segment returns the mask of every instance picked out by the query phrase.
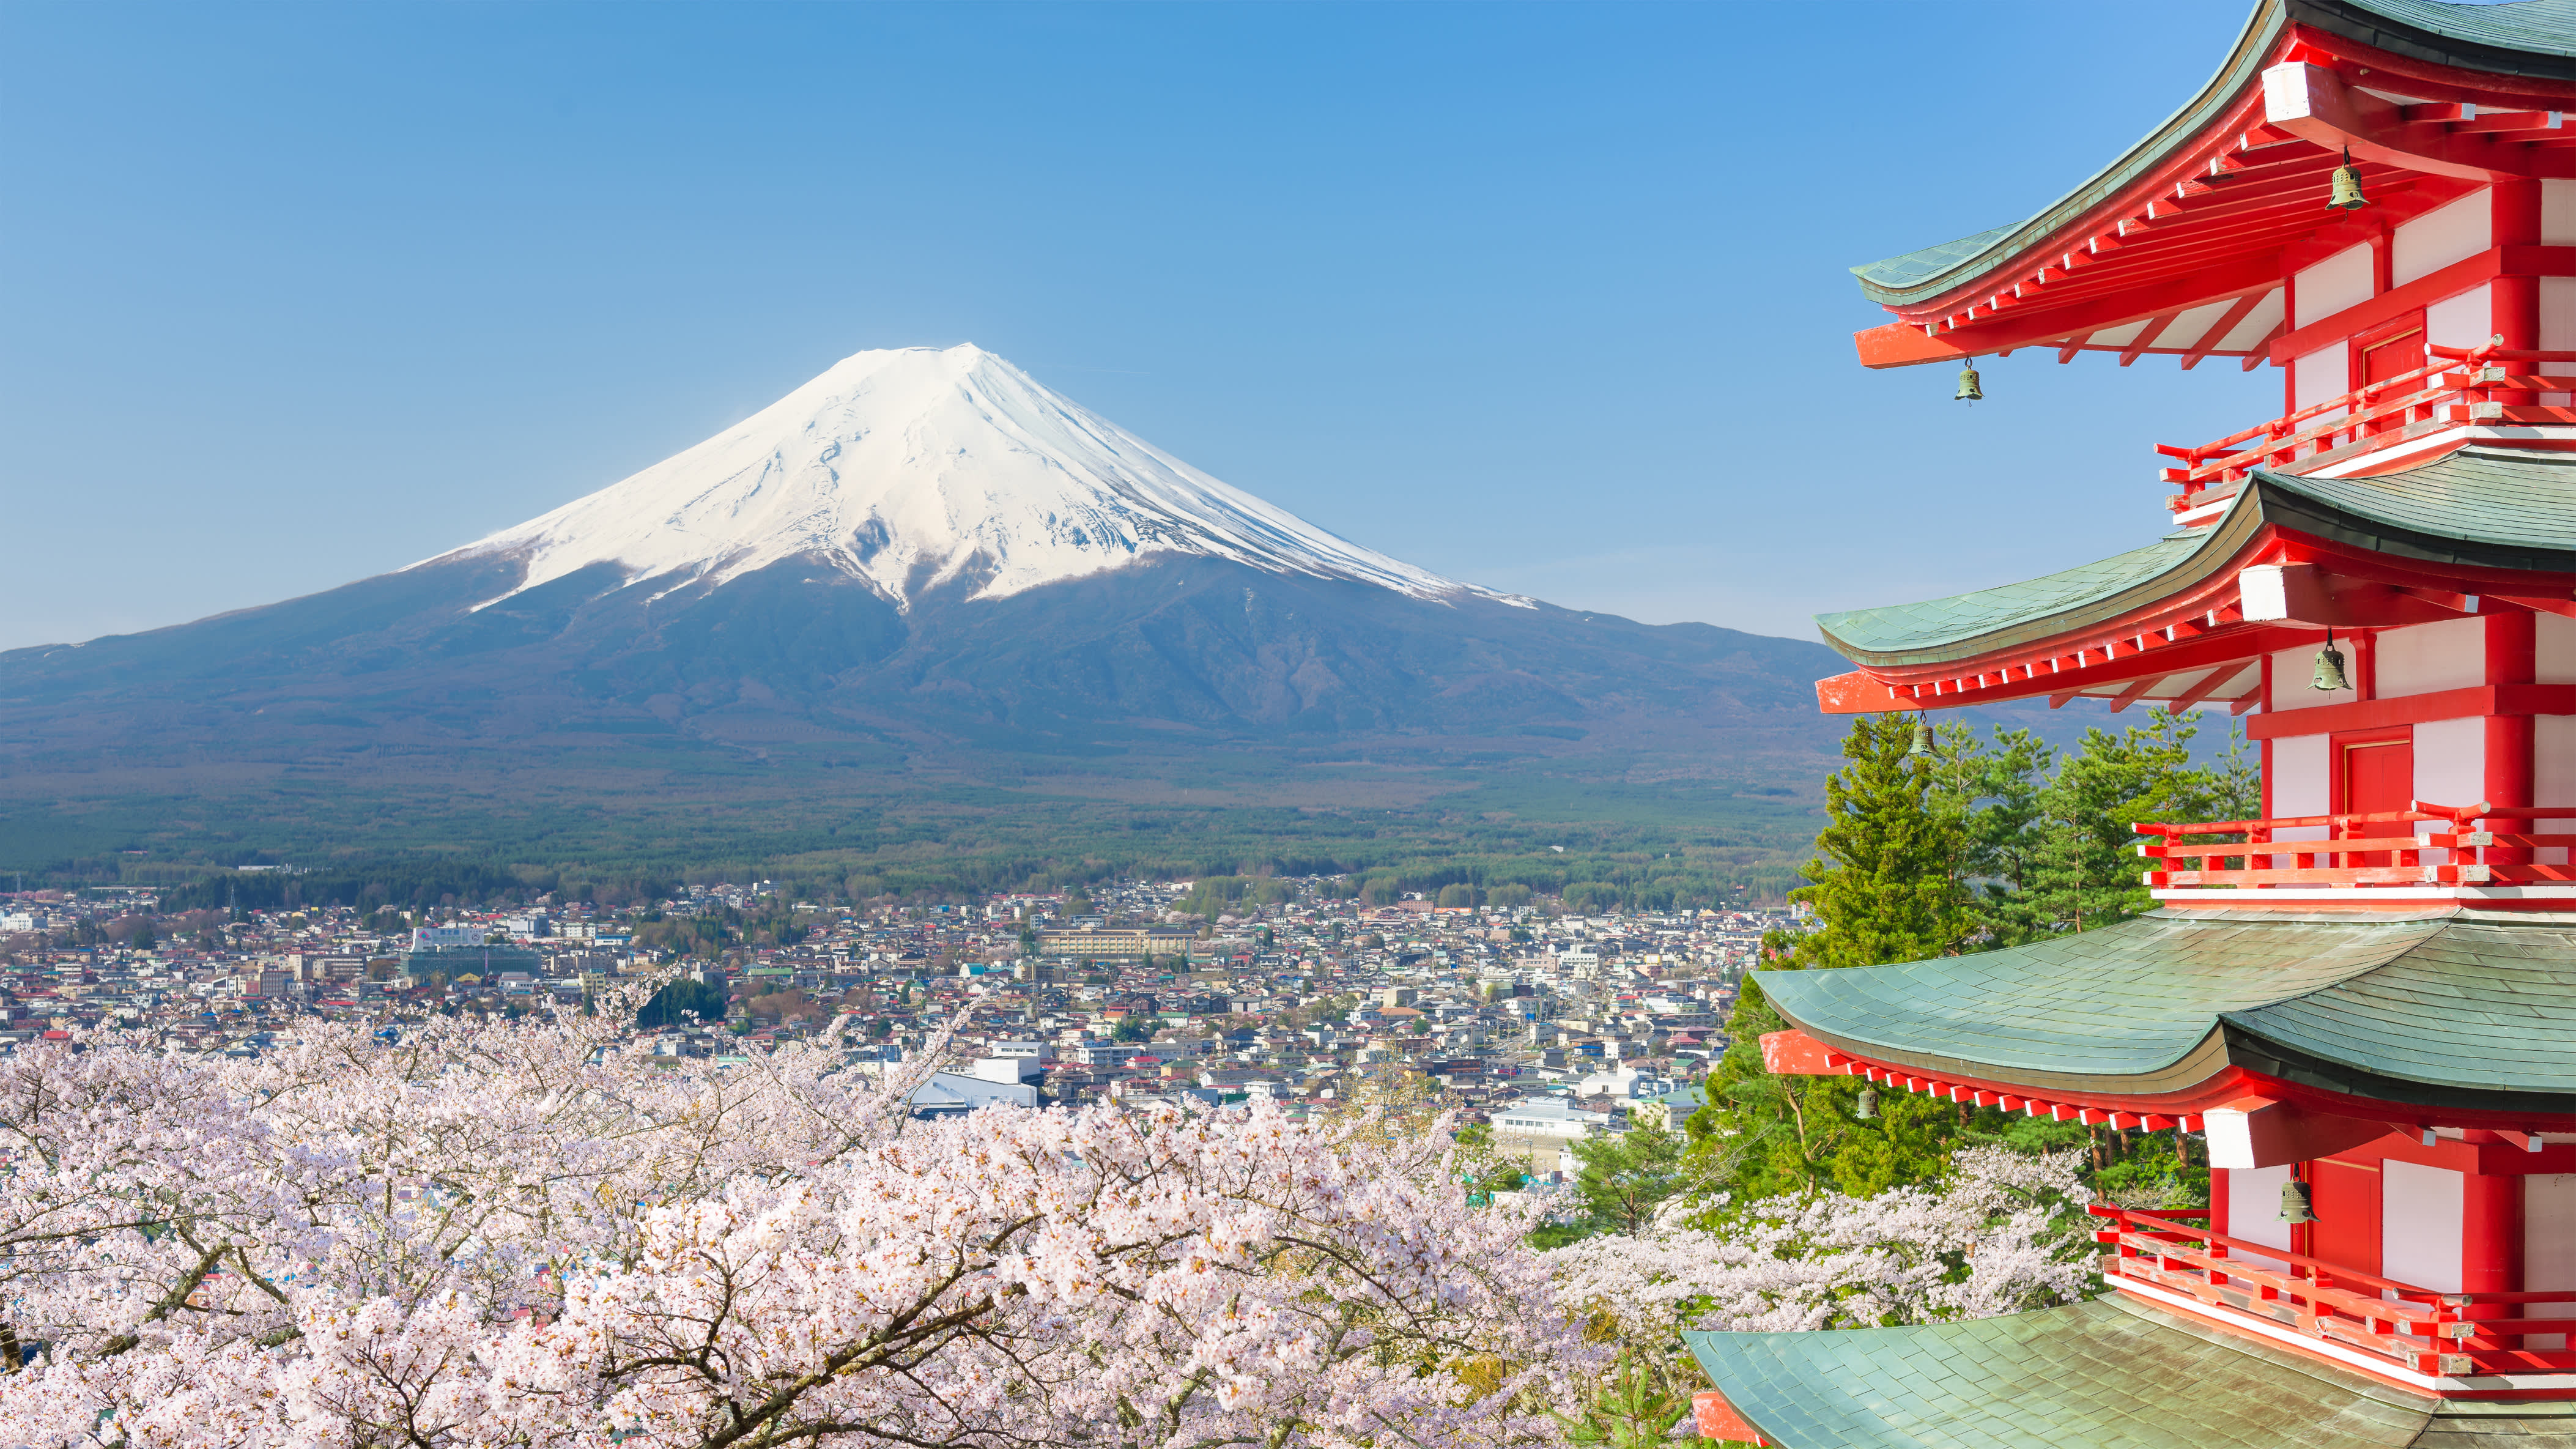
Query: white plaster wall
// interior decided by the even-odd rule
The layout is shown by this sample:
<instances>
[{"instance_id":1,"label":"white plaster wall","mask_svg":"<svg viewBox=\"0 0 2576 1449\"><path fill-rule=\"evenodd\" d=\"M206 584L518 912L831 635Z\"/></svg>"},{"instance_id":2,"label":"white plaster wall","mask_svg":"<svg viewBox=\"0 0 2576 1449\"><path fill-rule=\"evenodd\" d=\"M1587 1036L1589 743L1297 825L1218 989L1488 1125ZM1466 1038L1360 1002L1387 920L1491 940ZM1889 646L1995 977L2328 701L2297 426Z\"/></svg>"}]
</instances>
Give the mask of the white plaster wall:
<instances>
[{"instance_id":1,"label":"white plaster wall","mask_svg":"<svg viewBox=\"0 0 2576 1449\"><path fill-rule=\"evenodd\" d=\"M2429 305L2426 310L2426 336L2429 343L2442 346L2468 348L2486 344L2494 336L2493 318L2488 285L2483 284L2455 296Z\"/></svg>"},{"instance_id":2,"label":"white plaster wall","mask_svg":"<svg viewBox=\"0 0 2576 1449\"><path fill-rule=\"evenodd\" d=\"M2330 810L2329 753L2327 735L2276 738L2270 742L2270 788L2271 814L2275 819L2327 814ZM2275 841L2285 842L2326 838L2325 827L2286 827L2273 832ZM2295 858L2289 855L2272 856L2274 868L2287 869L2296 866Z\"/></svg>"},{"instance_id":3,"label":"white plaster wall","mask_svg":"<svg viewBox=\"0 0 2576 1449\"><path fill-rule=\"evenodd\" d=\"M2305 326L2369 299L2373 294L2373 260L2370 246L2364 244L2350 247L2295 273L2293 291L2296 314L2293 328Z\"/></svg>"},{"instance_id":4,"label":"white plaster wall","mask_svg":"<svg viewBox=\"0 0 2576 1449\"><path fill-rule=\"evenodd\" d=\"M2576 277L2544 277L2539 279L2539 348L2551 351L2576 351ZM2566 406L2570 400L2569 393L2540 393L2541 405ZM2551 183L2572 185L2576 183Z\"/></svg>"},{"instance_id":5,"label":"white plaster wall","mask_svg":"<svg viewBox=\"0 0 2576 1449\"><path fill-rule=\"evenodd\" d=\"M2418 799L2445 804L2475 804L2481 799L2484 788L2483 756L2485 729L2483 717L2417 723L2412 729L2414 794Z\"/></svg>"},{"instance_id":6,"label":"white plaster wall","mask_svg":"<svg viewBox=\"0 0 2576 1449\"><path fill-rule=\"evenodd\" d=\"M2551 179L2542 181L2542 245L2576 245L2576 180Z\"/></svg>"},{"instance_id":7,"label":"white plaster wall","mask_svg":"<svg viewBox=\"0 0 2576 1449\"><path fill-rule=\"evenodd\" d=\"M2492 201L2488 188L2480 188L2453 202L2397 226L2391 241L2391 286L2401 286L2452 263L2485 251L2492 245Z\"/></svg>"},{"instance_id":8,"label":"white plaster wall","mask_svg":"<svg viewBox=\"0 0 2576 1449\"><path fill-rule=\"evenodd\" d=\"M2539 334L2541 351L2576 351L2576 277L2541 277L2539 281Z\"/></svg>"},{"instance_id":9,"label":"white plaster wall","mask_svg":"<svg viewBox=\"0 0 2576 1449\"><path fill-rule=\"evenodd\" d=\"M2290 1179L2291 1167L2284 1166L2244 1169L2217 1169L2225 1175L2229 1221L2228 1235L2287 1251L2290 1246L2290 1224L2280 1219L2281 1187ZM2273 1270L2287 1267L2285 1262L2245 1255L2251 1265Z\"/></svg>"},{"instance_id":10,"label":"white plaster wall","mask_svg":"<svg viewBox=\"0 0 2576 1449\"><path fill-rule=\"evenodd\" d=\"M2535 647L2536 681L2542 683L2576 683L2576 619L2553 614L2535 614Z\"/></svg>"},{"instance_id":11,"label":"white plaster wall","mask_svg":"<svg viewBox=\"0 0 2576 1449\"><path fill-rule=\"evenodd\" d=\"M2326 814L2331 809L2328 764L2328 736L2322 735L2276 738L2271 743L2272 770L2271 793L2275 817L2289 817Z\"/></svg>"},{"instance_id":12,"label":"white plaster wall","mask_svg":"<svg viewBox=\"0 0 2576 1449\"><path fill-rule=\"evenodd\" d=\"M2576 716L2539 716L2534 719L2534 803L2550 806L2576 803ZM2576 833L2576 818L2540 820L2534 823L2535 833ZM2566 847L2537 848L2533 857L2540 863L2567 864L2570 852ZM2552 682L2544 669L2543 682ZM2545 626L2552 616L2541 616Z\"/></svg>"},{"instance_id":13,"label":"white plaster wall","mask_svg":"<svg viewBox=\"0 0 2576 1449\"><path fill-rule=\"evenodd\" d=\"M2529 1291L2576 1290L2576 1174L2532 1174L2524 1177L2524 1290ZM2522 1316L2529 1318L2576 1318L2576 1301L2525 1305ZM2532 1336L2523 1346L2533 1351L2563 1351L2567 1335Z\"/></svg>"},{"instance_id":14,"label":"white plaster wall","mask_svg":"<svg viewBox=\"0 0 2576 1449\"><path fill-rule=\"evenodd\" d=\"M2350 390L2348 348L2344 342L2337 341L2322 349L2294 359L2292 364L2293 378L2292 411L2299 411L2334 398Z\"/></svg>"},{"instance_id":15,"label":"white plaster wall","mask_svg":"<svg viewBox=\"0 0 2576 1449\"><path fill-rule=\"evenodd\" d=\"M2413 795L2416 800L2441 804L2475 804L2483 798L2485 725L2481 717L2419 723L2412 727L2412 761ZM2425 850L2420 862L2430 865L2447 864L2452 856L2447 849ZM2441 827L2435 822L2420 822L2415 833L2428 834Z\"/></svg>"},{"instance_id":16,"label":"white plaster wall","mask_svg":"<svg viewBox=\"0 0 2576 1449\"><path fill-rule=\"evenodd\" d=\"M2384 698L2437 692L2480 685L2484 680L2484 620L2470 617L2381 631L2375 638L2376 662L2376 696Z\"/></svg>"},{"instance_id":17,"label":"white plaster wall","mask_svg":"<svg viewBox=\"0 0 2576 1449\"><path fill-rule=\"evenodd\" d=\"M2460 1172L2393 1160L2383 1163L2382 1277L2443 1292L2461 1292L2463 1260L2464 1178Z\"/></svg>"},{"instance_id":18,"label":"white plaster wall","mask_svg":"<svg viewBox=\"0 0 2576 1449\"><path fill-rule=\"evenodd\" d=\"M2351 688L2322 693L2311 686L2315 659L2324 646L2321 640L2316 644L2276 652L2272 657L2270 698L2264 700L2264 709L2273 712L2355 702L2359 696ZM2349 639L2339 638L2336 646L2346 657L2348 678L2352 670L2353 654Z\"/></svg>"}]
</instances>

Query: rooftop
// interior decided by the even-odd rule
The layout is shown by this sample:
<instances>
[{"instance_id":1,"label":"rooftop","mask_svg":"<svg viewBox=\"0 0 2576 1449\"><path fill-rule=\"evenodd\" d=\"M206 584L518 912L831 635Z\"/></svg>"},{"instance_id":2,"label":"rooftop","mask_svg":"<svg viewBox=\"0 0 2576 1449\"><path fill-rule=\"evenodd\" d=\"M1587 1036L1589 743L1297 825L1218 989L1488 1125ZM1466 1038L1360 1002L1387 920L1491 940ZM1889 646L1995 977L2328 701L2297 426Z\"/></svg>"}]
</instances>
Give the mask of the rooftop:
<instances>
[{"instance_id":1,"label":"rooftop","mask_svg":"<svg viewBox=\"0 0 2576 1449\"><path fill-rule=\"evenodd\" d=\"M1784 1333L1687 1333L1686 1342L1741 1415L1781 1449L2276 1449L2566 1449L2576 1446L2576 1402L2490 1404L2414 1393L2117 1293L2084 1303L2007 1316L1913 1327Z\"/></svg>"}]
</instances>

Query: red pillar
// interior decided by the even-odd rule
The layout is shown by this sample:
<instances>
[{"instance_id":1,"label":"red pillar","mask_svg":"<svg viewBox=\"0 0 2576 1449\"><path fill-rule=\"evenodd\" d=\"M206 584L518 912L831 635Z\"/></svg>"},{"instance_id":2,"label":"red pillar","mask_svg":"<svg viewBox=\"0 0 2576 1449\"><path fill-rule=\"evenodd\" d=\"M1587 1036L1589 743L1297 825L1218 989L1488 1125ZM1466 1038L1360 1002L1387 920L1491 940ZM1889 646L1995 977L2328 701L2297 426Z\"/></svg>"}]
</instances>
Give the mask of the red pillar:
<instances>
[{"instance_id":1,"label":"red pillar","mask_svg":"<svg viewBox=\"0 0 2576 1449\"><path fill-rule=\"evenodd\" d=\"M2520 1292L2524 1278L2523 1178L2512 1175L2493 1175L2471 1172L2464 1176L2461 1287L2464 1292ZM2516 1304L2473 1306L2465 1316L2478 1320L2508 1320L2526 1316ZM2518 1340L2507 1339L2508 1346L2518 1346Z\"/></svg>"},{"instance_id":2,"label":"red pillar","mask_svg":"<svg viewBox=\"0 0 2576 1449\"><path fill-rule=\"evenodd\" d=\"M2500 275L2490 282L2491 332L2509 349L2535 349L2539 348L2539 278L2534 275ZM2541 240L2541 182L2527 179L2494 182L2491 187L2491 243L2497 247L2538 245ZM2537 402L2537 394L2518 390L2489 394L2507 405L2527 405Z\"/></svg>"},{"instance_id":3,"label":"red pillar","mask_svg":"<svg viewBox=\"0 0 2576 1449\"><path fill-rule=\"evenodd\" d=\"M2489 716L2485 722L2484 753L2484 793L2487 803L2496 806L2533 806L2534 756L2534 719L2525 715ZM2508 610L2482 616L2485 628L2485 682L2491 685L2534 683L2536 619L2530 612ZM2532 852L2524 848L2488 847L2483 857L2491 864L2529 864ZM2504 828L2522 828L2516 822Z\"/></svg>"},{"instance_id":4,"label":"red pillar","mask_svg":"<svg viewBox=\"0 0 2576 1449\"><path fill-rule=\"evenodd\" d=\"M2464 1176L2464 1201L2462 1289L2467 1292L2519 1292L2523 1274L2523 1179L2516 1175L2469 1173Z\"/></svg>"}]
</instances>

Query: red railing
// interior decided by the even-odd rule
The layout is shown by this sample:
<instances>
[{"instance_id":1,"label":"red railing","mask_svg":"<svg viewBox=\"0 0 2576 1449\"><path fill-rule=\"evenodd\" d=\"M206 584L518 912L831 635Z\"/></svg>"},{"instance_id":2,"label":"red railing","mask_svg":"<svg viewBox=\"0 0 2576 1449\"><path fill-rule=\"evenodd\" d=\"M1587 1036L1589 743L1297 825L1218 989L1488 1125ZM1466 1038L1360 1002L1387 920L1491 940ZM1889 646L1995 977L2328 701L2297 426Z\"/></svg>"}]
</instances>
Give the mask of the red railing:
<instances>
[{"instance_id":1,"label":"red railing","mask_svg":"<svg viewBox=\"0 0 2576 1449\"><path fill-rule=\"evenodd\" d=\"M2411 810L2199 823L2139 823L2132 831L2159 839L2139 843L2139 855L2161 863L2142 876L2150 888L2252 888L2319 885L2345 887L2523 885L2576 883L2576 865L2536 862L2530 858L2537 849L2576 847L2576 833L2542 833L2510 830L2510 822L2576 819L2576 805L2557 807L2440 806L2417 802ZM2324 829L2325 838L2282 840L2279 831ZM2448 860L2427 863L2426 852L2447 851ZM2414 827L2430 823L2435 829L2420 833Z\"/></svg>"},{"instance_id":2,"label":"red railing","mask_svg":"<svg viewBox=\"0 0 2576 1449\"><path fill-rule=\"evenodd\" d=\"M2095 1241L2114 1249L2101 1260L2105 1277L2126 1277L2190 1297L2219 1315L2258 1320L2368 1353L2424 1375L2456 1376L2576 1371L2576 1352L2556 1346L2525 1347L2530 1339L2576 1334L2576 1317L2525 1317L2532 1304L2576 1314L2576 1290L2525 1292L2445 1292L2400 1282L2225 1234L2180 1219L2207 1216L2206 1209L2154 1213L2097 1204L2087 1210L2111 1224L2094 1231Z\"/></svg>"},{"instance_id":3,"label":"red railing","mask_svg":"<svg viewBox=\"0 0 2576 1449\"><path fill-rule=\"evenodd\" d=\"M2427 348L2435 359L2421 367L2380 380L2196 448L2157 445L2156 451L2183 464L2161 470L2161 481L2181 484L2184 491L2168 501L2177 513L2217 499L2256 468L2279 466L2416 424L2576 424L2576 407L2540 405L2539 393L2576 394L2576 370L2576 365L2550 370L2553 364L2576 364L2576 352L2489 348Z\"/></svg>"}]
</instances>

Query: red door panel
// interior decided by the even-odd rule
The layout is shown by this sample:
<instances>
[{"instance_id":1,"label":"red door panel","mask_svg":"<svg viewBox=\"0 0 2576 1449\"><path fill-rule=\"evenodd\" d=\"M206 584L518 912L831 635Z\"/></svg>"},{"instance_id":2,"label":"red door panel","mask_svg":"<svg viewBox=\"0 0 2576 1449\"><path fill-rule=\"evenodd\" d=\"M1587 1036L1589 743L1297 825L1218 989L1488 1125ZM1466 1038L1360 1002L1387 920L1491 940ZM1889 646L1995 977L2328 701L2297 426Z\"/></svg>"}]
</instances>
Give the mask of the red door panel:
<instances>
[{"instance_id":1,"label":"red door panel","mask_svg":"<svg viewBox=\"0 0 2576 1449\"><path fill-rule=\"evenodd\" d=\"M2375 1168L2322 1159L2309 1164L2314 1222L2311 1226L2311 1255L2328 1263L2375 1276L2379 1274L2382 1260L2381 1229L2382 1218L2381 1173Z\"/></svg>"},{"instance_id":2,"label":"red door panel","mask_svg":"<svg viewBox=\"0 0 2576 1449\"><path fill-rule=\"evenodd\" d=\"M2336 812L2351 814L2407 810L2413 801L2411 742L2401 739L2358 742L2340 747L2341 801ZM2348 863L2360 866L2384 866L2393 863L2390 852L2372 852L2350 857ZM2357 827L2356 834L2385 833L2376 827Z\"/></svg>"}]
</instances>

